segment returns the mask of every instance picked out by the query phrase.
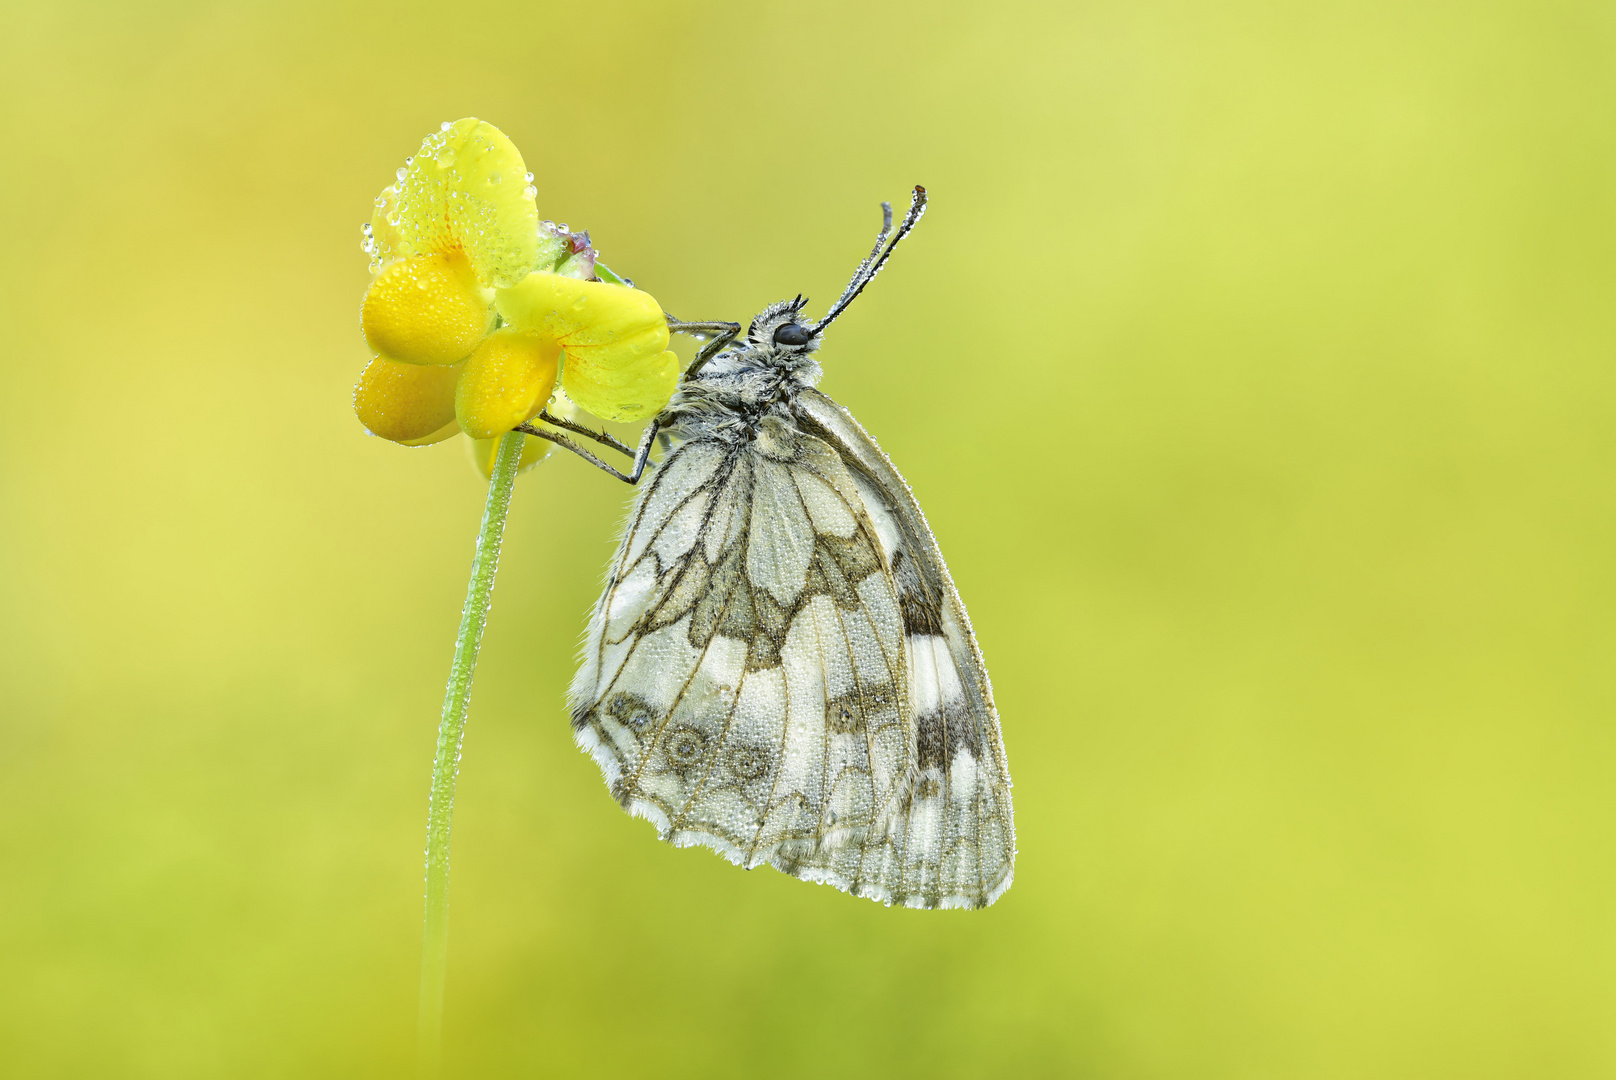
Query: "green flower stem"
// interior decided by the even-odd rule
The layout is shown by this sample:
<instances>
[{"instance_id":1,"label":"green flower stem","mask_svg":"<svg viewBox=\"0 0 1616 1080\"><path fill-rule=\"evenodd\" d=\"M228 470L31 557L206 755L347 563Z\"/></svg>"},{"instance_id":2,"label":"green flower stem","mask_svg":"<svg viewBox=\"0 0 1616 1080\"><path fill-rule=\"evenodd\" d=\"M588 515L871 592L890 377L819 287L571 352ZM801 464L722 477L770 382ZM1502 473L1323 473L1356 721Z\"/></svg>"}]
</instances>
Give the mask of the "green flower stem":
<instances>
[{"instance_id":1,"label":"green flower stem","mask_svg":"<svg viewBox=\"0 0 1616 1080\"><path fill-rule=\"evenodd\" d=\"M453 802L474 670L490 606L504 528L525 438L520 432L509 432L502 437L494 462L439 728L430 797L426 862L426 891L419 1007L419 1059L423 1076L436 1076L439 1067L447 942L447 903Z\"/></svg>"}]
</instances>

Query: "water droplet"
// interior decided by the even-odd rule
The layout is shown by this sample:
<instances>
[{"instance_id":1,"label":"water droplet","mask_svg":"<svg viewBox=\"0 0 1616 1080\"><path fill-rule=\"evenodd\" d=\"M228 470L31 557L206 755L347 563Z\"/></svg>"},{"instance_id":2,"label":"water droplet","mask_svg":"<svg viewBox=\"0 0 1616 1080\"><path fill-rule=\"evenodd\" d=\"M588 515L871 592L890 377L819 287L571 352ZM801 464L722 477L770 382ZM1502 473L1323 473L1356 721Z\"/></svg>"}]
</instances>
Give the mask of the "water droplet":
<instances>
[{"instance_id":1,"label":"water droplet","mask_svg":"<svg viewBox=\"0 0 1616 1080\"><path fill-rule=\"evenodd\" d=\"M524 189L523 194L525 198L530 199L536 198L537 192L537 188L530 183Z\"/></svg>"},{"instance_id":2,"label":"water droplet","mask_svg":"<svg viewBox=\"0 0 1616 1080\"><path fill-rule=\"evenodd\" d=\"M453 125L448 121L443 121L440 126L440 131L446 132L450 130Z\"/></svg>"},{"instance_id":3,"label":"water droplet","mask_svg":"<svg viewBox=\"0 0 1616 1080\"><path fill-rule=\"evenodd\" d=\"M501 182L502 178L500 174L496 172L492 172L487 178L487 183L490 185L497 185Z\"/></svg>"},{"instance_id":4,"label":"water droplet","mask_svg":"<svg viewBox=\"0 0 1616 1080\"><path fill-rule=\"evenodd\" d=\"M530 171L525 173L524 179L527 184L532 184L534 180L534 174Z\"/></svg>"},{"instance_id":5,"label":"water droplet","mask_svg":"<svg viewBox=\"0 0 1616 1080\"><path fill-rule=\"evenodd\" d=\"M408 174L408 167L400 167L396 172L396 177L398 181L404 181Z\"/></svg>"},{"instance_id":6,"label":"water droplet","mask_svg":"<svg viewBox=\"0 0 1616 1080\"><path fill-rule=\"evenodd\" d=\"M561 223L558 227L562 233L570 233L570 226L566 223Z\"/></svg>"}]
</instances>

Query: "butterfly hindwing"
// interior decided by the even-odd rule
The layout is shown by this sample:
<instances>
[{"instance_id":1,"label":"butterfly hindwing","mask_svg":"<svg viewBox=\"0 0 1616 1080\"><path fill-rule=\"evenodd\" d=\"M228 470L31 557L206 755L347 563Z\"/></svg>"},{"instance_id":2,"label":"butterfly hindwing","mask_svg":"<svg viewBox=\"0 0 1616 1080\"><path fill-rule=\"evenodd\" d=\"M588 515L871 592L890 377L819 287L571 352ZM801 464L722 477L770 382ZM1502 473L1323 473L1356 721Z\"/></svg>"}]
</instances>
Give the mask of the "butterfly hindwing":
<instances>
[{"instance_id":1,"label":"butterfly hindwing","mask_svg":"<svg viewBox=\"0 0 1616 1080\"><path fill-rule=\"evenodd\" d=\"M577 740L599 761L615 796L633 813L650 819L671 843L709 845L744 866L772 864L793 873L864 892L861 852L873 830L884 826L913 774L914 745L907 720L904 637L896 589L855 483L838 456L825 444L770 419L759 438L739 447L700 440L683 444L666 459L636 504L586 638L585 656L572 693Z\"/></svg>"},{"instance_id":2,"label":"butterfly hindwing","mask_svg":"<svg viewBox=\"0 0 1616 1080\"><path fill-rule=\"evenodd\" d=\"M747 868L763 864L886 902L919 907L979 907L991 902L1009 884L1014 846L1007 771L990 689L962 606L906 484L855 422L829 399L810 391L802 399L804 429L777 417L764 418L756 439L737 444L697 439L670 453L637 501L590 626L572 697L577 739L600 763L613 794L631 813L649 818L670 843L707 845Z\"/></svg>"}]
</instances>

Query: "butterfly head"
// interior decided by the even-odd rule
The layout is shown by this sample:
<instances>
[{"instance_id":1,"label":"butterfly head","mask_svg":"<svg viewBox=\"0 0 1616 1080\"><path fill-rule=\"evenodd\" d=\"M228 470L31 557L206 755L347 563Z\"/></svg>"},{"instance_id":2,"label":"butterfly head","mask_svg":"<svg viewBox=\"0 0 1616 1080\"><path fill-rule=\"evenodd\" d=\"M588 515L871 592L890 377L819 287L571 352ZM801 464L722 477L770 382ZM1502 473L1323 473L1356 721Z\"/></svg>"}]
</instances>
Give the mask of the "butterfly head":
<instances>
[{"instance_id":1,"label":"butterfly head","mask_svg":"<svg viewBox=\"0 0 1616 1080\"><path fill-rule=\"evenodd\" d=\"M747 336L748 344L755 349L764 349L787 355L808 355L818 347L820 335L816 327L806 324L801 316L807 300L800 294L795 299L778 302L766 308L751 321Z\"/></svg>"}]
</instances>

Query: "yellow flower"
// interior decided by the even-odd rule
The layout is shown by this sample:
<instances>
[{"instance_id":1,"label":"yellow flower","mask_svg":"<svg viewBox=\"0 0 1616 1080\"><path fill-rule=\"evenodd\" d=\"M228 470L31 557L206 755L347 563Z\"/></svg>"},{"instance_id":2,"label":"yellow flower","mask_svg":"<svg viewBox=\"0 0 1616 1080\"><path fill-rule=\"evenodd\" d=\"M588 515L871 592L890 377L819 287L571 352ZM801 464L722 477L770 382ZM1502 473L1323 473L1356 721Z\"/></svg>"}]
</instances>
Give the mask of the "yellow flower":
<instances>
[{"instance_id":1,"label":"yellow flower","mask_svg":"<svg viewBox=\"0 0 1616 1080\"><path fill-rule=\"evenodd\" d=\"M607 420L646 420L664 408L678 378L677 358L669 349L666 318L654 298L629 286L597 280L588 235L538 221L532 175L508 137L488 123L467 117L433 132L376 201L376 214L363 230L374 279L361 307L361 327L375 357L355 385L354 410L369 432L406 445L426 445L462 431L475 440L493 440L543 411L559 383L580 406Z\"/></svg>"}]
</instances>

